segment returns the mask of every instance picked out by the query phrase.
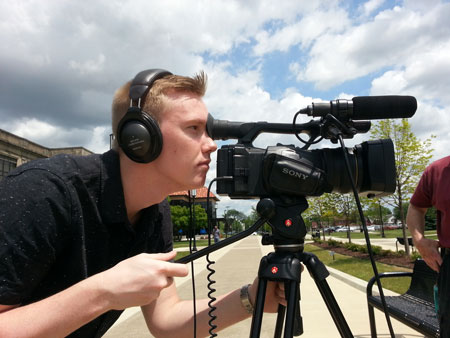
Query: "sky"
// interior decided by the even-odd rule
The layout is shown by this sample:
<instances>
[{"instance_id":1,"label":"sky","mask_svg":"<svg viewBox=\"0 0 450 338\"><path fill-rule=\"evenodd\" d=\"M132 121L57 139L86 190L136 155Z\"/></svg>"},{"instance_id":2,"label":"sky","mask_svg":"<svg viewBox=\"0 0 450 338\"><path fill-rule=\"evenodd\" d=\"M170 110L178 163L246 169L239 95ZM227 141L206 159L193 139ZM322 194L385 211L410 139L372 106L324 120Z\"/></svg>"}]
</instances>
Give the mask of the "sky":
<instances>
[{"instance_id":1,"label":"sky","mask_svg":"<svg viewBox=\"0 0 450 338\"><path fill-rule=\"evenodd\" d=\"M68 147L81 146L97 153L109 150L110 110L113 92L142 69L163 68L177 74L191 76L204 69L208 76L208 91L204 99L211 114L218 119L249 122L260 121L291 123L295 113L313 102L370 95L413 95L418 101L417 113L410 120L413 132L422 141L433 135L433 160L448 155L450 112L450 2L434 0L375 0L363 1L311 0L307 1L289 0L224 0L220 1L92 0L88 2L61 0L0 1L0 128L47 147ZM254 145L263 148L278 143L302 145L293 137L269 134L258 137ZM248 213L254 201L231 200L225 196L220 196L219 215L228 207ZM368 139L368 134L357 136L349 142L350 146ZM216 176L215 154L207 182ZM319 147L337 147L325 139ZM307 122L311 117L301 116L297 122Z\"/></svg>"}]
</instances>

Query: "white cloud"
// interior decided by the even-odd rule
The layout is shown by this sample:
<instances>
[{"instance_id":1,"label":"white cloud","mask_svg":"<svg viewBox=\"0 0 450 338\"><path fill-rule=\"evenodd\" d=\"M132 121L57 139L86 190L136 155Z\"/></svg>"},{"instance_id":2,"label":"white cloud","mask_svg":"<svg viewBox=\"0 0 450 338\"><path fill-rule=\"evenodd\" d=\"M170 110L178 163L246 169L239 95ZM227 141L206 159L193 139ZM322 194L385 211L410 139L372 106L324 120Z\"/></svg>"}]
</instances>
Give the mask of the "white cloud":
<instances>
[{"instance_id":1,"label":"white cloud","mask_svg":"<svg viewBox=\"0 0 450 338\"><path fill-rule=\"evenodd\" d=\"M417 58L422 56L431 48L436 45L446 45L450 38L449 32L450 26L447 17L450 11L450 4L446 3L437 5L424 11L419 11L414 7L397 7L381 12L373 19L350 27L344 32L337 34L327 32L327 33L317 38L311 49L308 62L304 70L298 74L298 80L314 82L318 88L326 89L356 78L361 77L386 68L396 68L403 67L412 58Z\"/></svg>"},{"instance_id":2,"label":"white cloud","mask_svg":"<svg viewBox=\"0 0 450 338\"><path fill-rule=\"evenodd\" d=\"M110 146L109 141L110 127L98 126L93 129L92 133L92 137L89 142L84 147L96 153L102 153L108 150Z\"/></svg>"},{"instance_id":3,"label":"white cloud","mask_svg":"<svg viewBox=\"0 0 450 338\"><path fill-rule=\"evenodd\" d=\"M346 12L336 6L328 7L315 11L306 15L299 20L289 25L285 25L273 32L265 30L261 31L255 36L257 43L254 48L255 55L262 55L276 51L287 52L291 46L299 45L307 49L317 38L326 33L338 33L344 30L350 24Z\"/></svg>"},{"instance_id":4,"label":"white cloud","mask_svg":"<svg viewBox=\"0 0 450 338\"><path fill-rule=\"evenodd\" d=\"M43 121L34 118L29 120L17 120L12 125L6 126L1 123L0 128L8 130L14 134L43 146L51 148L57 148L81 146L91 151L99 153L106 152L109 148L109 138L110 128L105 126L100 126L89 129L72 128L66 129L55 126Z\"/></svg>"},{"instance_id":5,"label":"white cloud","mask_svg":"<svg viewBox=\"0 0 450 338\"><path fill-rule=\"evenodd\" d=\"M384 4L385 0L370 0L361 4L360 4L359 8L358 8L364 18L369 16L377 9L382 5Z\"/></svg>"},{"instance_id":6,"label":"white cloud","mask_svg":"<svg viewBox=\"0 0 450 338\"><path fill-rule=\"evenodd\" d=\"M70 60L69 63L69 67L72 69L79 71L80 74L83 75L91 73L99 73L102 69L103 71L105 60L105 55L101 54L100 53L96 59L93 59L82 62L79 62L74 60Z\"/></svg>"},{"instance_id":7,"label":"white cloud","mask_svg":"<svg viewBox=\"0 0 450 338\"><path fill-rule=\"evenodd\" d=\"M354 2L333 0L246 1L228 0L195 2L144 0L129 1L109 0L93 0L88 4L63 0L59 1L18 0L0 2L0 102L0 127L48 147L81 146L98 152L110 147L108 139L111 100L114 90L143 68L164 67L175 73L191 75L204 68L209 76L209 87L206 100L210 112L217 118L238 121L264 121L290 123L295 112L314 101L331 99L322 91L355 92L345 98L361 95L407 94L416 96L419 102L418 112L411 122L414 132L423 138L435 133L436 154L442 155L449 151L448 141L450 74L450 5L447 1L430 0L425 2L420 0L391 1L373 0L361 2L358 8L353 8ZM292 136L263 135L254 144L263 147L279 142L299 144ZM348 90L340 85L363 78L361 88ZM279 78L276 92L268 87L267 75ZM364 139L363 134L350 141L358 143ZM319 146L332 147L329 142L323 141ZM310 117L302 116L299 122L306 122ZM211 171L207 176L210 180L215 174Z\"/></svg>"},{"instance_id":8,"label":"white cloud","mask_svg":"<svg viewBox=\"0 0 450 338\"><path fill-rule=\"evenodd\" d=\"M57 128L45 122L36 119L32 119L27 121L17 121L15 125L11 127L11 132L23 138L37 140L34 142L40 142L40 140L44 140L55 136L58 132Z\"/></svg>"}]
</instances>

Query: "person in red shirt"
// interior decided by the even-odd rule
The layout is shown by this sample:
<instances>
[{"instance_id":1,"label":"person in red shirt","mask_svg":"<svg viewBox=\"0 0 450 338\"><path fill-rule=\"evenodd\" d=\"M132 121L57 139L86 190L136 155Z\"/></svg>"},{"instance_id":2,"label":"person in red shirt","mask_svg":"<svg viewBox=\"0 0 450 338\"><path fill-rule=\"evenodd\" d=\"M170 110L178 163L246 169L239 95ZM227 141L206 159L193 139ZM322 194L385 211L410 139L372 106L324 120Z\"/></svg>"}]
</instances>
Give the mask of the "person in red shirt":
<instances>
[{"instance_id":1,"label":"person in red shirt","mask_svg":"<svg viewBox=\"0 0 450 338\"><path fill-rule=\"evenodd\" d=\"M441 337L450 337L450 290L449 286L450 276L450 155L434 162L426 168L410 201L406 222L416 247L427 264L434 270L439 272L438 283L439 307L439 316ZM437 214L436 223L438 240L429 239L424 236L425 223L425 216L427 209L433 206L437 209Z\"/></svg>"}]
</instances>

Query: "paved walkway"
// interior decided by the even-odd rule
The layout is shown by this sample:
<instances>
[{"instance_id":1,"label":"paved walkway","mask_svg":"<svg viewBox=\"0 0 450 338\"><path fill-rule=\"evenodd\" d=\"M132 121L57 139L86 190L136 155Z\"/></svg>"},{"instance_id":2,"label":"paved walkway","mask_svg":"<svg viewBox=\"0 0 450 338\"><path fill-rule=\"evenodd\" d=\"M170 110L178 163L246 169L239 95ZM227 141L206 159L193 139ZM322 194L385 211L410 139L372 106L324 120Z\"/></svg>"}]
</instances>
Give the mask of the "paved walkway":
<instances>
[{"instance_id":1,"label":"paved walkway","mask_svg":"<svg viewBox=\"0 0 450 338\"><path fill-rule=\"evenodd\" d=\"M216 261L215 287L218 293L238 288L246 283L250 283L256 275L261 257L272 251L272 247L261 247L259 236L251 236L211 254ZM354 336L362 338L370 338L370 332L365 289L367 283L328 267L331 275L326 279ZM301 293L301 309L304 331L303 337L315 337L319 338L340 336L313 280L308 273L303 273L300 287ZM142 337L154 337L149 334L142 315L139 308L132 308L125 311L116 324L103 336L107 338ZM195 262L194 266L197 297L207 297L205 259L201 258ZM234 338L241 337L248 337L252 319L247 319L231 327L218 332L218 337ZM176 279L178 291L181 297L185 299L192 299L192 285L190 277ZM273 337L273 330L275 326L276 314L264 314L261 337ZM423 336L393 319L392 320L396 337L410 338ZM378 337L390 337L385 320L384 314L376 310ZM386 290L386 295L393 294Z\"/></svg>"},{"instance_id":2,"label":"paved walkway","mask_svg":"<svg viewBox=\"0 0 450 338\"><path fill-rule=\"evenodd\" d=\"M396 238L371 238L370 240L372 247L373 245L380 246L384 249L389 250L396 252L397 248L396 243ZM325 236L326 240L331 239L343 242L348 242L348 238L346 238L336 237L327 235ZM364 238L362 239L357 239L353 238L352 237L351 242L360 245L366 245L366 242ZM404 245L398 244L398 250L404 250ZM307 235L307 239L311 238L310 235ZM321 234L321 239L323 239L322 235Z\"/></svg>"}]
</instances>

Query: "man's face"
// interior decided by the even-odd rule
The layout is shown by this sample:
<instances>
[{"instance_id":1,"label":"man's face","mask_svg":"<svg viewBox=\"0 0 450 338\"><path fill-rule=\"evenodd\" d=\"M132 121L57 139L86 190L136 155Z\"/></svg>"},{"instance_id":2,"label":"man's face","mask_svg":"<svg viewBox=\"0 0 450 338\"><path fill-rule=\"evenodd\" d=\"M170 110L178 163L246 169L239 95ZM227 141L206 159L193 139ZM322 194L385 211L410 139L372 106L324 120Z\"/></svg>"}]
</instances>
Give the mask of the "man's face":
<instances>
[{"instance_id":1,"label":"man's face","mask_svg":"<svg viewBox=\"0 0 450 338\"><path fill-rule=\"evenodd\" d=\"M200 97L191 93L182 93L172 92L167 95L169 97L169 101L164 110L160 116L160 127L163 137L163 148L160 156L154 162L155 167L173 191L179 191L189 189L199 188L204 185L207 171L209 170L210 154L215 151L217 147L213 140L209 137L206 131L206 125L208 113L205 105Z\"/></svg>"}]
</instances>

